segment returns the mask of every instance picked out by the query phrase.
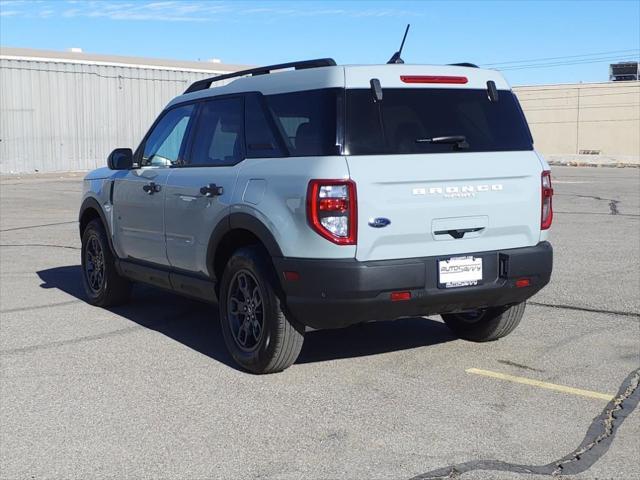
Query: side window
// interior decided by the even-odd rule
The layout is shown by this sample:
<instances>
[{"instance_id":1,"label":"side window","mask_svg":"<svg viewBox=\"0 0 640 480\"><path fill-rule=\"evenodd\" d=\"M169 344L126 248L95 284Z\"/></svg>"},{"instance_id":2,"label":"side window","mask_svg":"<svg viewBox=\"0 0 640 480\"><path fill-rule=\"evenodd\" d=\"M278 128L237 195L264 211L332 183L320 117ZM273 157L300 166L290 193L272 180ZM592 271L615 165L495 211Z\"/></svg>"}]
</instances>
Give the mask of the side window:
<instances>
[{"instance_id":1,"label":"side window","mask_svg":"<svg viewBox=\"0 0 640 480\"><path fill-rule=\"evenodd\" d=\"M265 97L267 104L271 111L280 131L282 132L288 148L292 156L315 156L334 155L338 153L337 142L337 106L338 89L322 89L280 94L269 95Z\"/></svg>"},{"instance_id":2,"label":"side window","mask_svg":"<svg viewBox=\"0 0 640 480\"><path fill-rule=\"evenodd\" d=\"M245 97L245 121L247 158L269 158L282 157L283 153L279 147L270 124L267 119L260 97L256 94L250 94Z\"/></svg>"},{"instance_id":3,"label":"side window","mask_svg":"<svg viewBox=\"0 0 640 480\"><path fill-rule=\"evenodd\" d=\"M202 104L196 126L191 153L186 163L191 165L212 166L235 165L245 158L244 145L244 126L243 103L242 98L227 98L223 99L208 101Z\"/></svg>"},{"instance_id":4,"label":"side window","mask_svg":"<svg viewBox=\"0 0 640 480\"><path fill-rule=\"evenodd\" d=\"M141 163L141 166L171 166L178 162L186 131L194 111L194 105L186 105L169 110L164 115L147 138L144 146Z\"/></svg>"}]
</instances>

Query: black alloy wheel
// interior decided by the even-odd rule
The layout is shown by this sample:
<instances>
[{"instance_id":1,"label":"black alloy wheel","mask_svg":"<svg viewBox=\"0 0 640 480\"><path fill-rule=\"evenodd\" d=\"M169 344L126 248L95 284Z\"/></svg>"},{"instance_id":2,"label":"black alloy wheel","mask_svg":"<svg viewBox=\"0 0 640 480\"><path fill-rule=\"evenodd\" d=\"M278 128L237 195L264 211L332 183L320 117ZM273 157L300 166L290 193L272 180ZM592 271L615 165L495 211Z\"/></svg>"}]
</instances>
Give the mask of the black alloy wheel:
<instances>
[{"instance_id":1,"label":"black alloy wheel","mask_svg":"<svg viewBox=\"0 0 640 480\"><path fill-rule=\"evenodd\" d=\"M234 339L241 350L249 352L256 349L261 339L264 327L264 307L262 295L258 282L250 271L243 269L233 275L228 293L227 302L228 319Z\"/></svg>"}]
</instances>

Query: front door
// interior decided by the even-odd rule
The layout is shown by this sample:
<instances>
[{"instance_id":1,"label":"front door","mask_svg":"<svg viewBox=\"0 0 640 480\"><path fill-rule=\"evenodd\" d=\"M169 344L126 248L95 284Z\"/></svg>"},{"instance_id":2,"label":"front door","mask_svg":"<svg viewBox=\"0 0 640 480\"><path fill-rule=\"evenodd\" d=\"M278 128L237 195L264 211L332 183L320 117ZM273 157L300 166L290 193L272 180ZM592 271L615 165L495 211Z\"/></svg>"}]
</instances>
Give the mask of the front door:
<instances>
[{"instance_id":1,"label":"front door","mask_svg":"<svg viewBox=\"0 0 640 480\"><path fill-rule=\"evenodd\" d=\"M186 135L194 110L194 105L183 105L169 110L158 120L137 152L139 167L131 170L121 179L116 180L113 199L114 211L114 232L115 248L120 258L140 260L161 265L168 265L164 233L164 208L165 190L169 176L179 161L184 147Z\"/></svg>"}]
</instances>

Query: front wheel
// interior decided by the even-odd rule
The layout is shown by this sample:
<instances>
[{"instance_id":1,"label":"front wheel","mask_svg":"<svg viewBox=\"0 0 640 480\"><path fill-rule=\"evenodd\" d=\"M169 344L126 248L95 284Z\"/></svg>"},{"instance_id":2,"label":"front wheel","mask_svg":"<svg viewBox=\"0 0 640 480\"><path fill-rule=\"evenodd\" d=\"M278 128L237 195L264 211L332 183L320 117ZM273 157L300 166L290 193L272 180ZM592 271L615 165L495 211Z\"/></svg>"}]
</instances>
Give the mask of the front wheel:
<instances>
[{"instance_id":1,"label":"front wheel","mask_svg":"<svg viewBox=\"0 0 640 480\"><path fill-rule=\"evenodd\" d=\"M280 299L276 292L277 280L266 253L257 247L247 247L237 250L229 260L222 276L219 300L219 307L221 326L225 343L234 360L242 367L254 373L274 373L284 370L294 363L300 353L304 339L304 327L296 322L288 319L283 310Z\"/></svg>"},{"instance_id":2,"label":"front wheel","mask_svg":"<svg viewBox=\"0 0 640 480\"><path fill-rule=\"evenodd\" d=\"M478 342L483 342L494 341L507 335L513 331L519 324L524 314L526 301L518 304L510 306L496 307L461 313L447 314L441 315L447 326L459 337L468 340Z\"/></svg>"},{"instance_id":3,"label":"front wheel","mask_svg":"<svg viewBox=\"0 0 640 480\"><path fill-rule=\"evenodd\" d=\"M83 286L89 303L96 306L107 307L123 304L129 299L131 288L131 282L117 273L115 262L115 258L110 248L105 230L100 220L96 219L90 222L82 233L82 240L81 257Z\"/></svg>"}]
</instances>

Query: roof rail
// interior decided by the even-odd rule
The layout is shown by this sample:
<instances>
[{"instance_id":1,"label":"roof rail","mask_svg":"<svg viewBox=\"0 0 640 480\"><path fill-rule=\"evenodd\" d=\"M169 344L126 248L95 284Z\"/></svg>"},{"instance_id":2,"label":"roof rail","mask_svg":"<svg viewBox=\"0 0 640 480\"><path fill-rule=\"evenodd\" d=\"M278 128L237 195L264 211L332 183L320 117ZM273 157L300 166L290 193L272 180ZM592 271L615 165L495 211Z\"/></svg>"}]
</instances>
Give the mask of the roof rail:
<instances>
[{"instance_id":1,"label":"roof rail","mask_svg":"<svg viewBox=\"0 0 640 480\"><path fill-rule=\"evenodd\" d=\"M475 68L479 68L478 65L472 63L466 62L462 62L460 63L455 63L449 64L447 65L454 66L468 67Z\"/></svg>"},{"instance_id":2,"label":"roof rail","mask_svg":"<svg viewBox=\"0 0 640 480\"><path fill-rule=\"evenodd\" d=\"M255 76L258 75L268 74L275 70L279 70L293 68L297 70L321 67L330 66L336 66L335 60L328 58L317 59L278 64L239 71L228 74L224 74L200 80L193 83L185 90L184 94L202 90L209 88L213 82L249 75Z\"/></svg>"}]
</instances>

